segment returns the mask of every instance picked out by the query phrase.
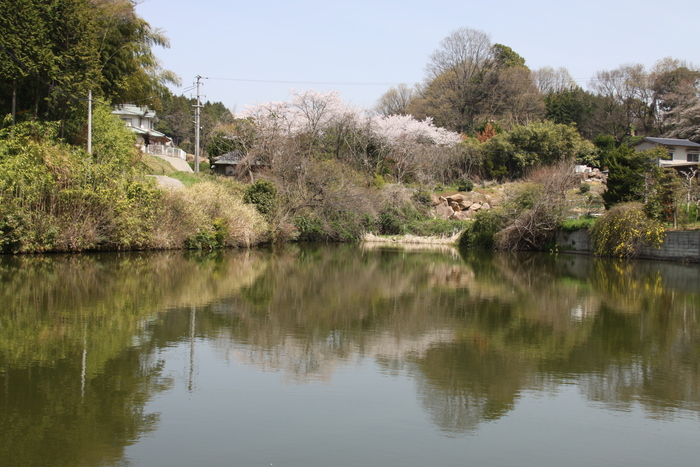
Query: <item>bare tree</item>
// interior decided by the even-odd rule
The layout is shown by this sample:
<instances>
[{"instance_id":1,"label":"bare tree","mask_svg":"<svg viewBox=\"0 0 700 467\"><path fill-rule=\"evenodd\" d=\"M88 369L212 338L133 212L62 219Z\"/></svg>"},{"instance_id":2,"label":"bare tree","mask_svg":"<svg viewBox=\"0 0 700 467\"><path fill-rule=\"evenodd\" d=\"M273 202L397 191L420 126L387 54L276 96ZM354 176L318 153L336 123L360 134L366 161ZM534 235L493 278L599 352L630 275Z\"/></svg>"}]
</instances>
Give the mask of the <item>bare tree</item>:
<instances>
[{"instance_id":1,"label":"bare tree","mask_svg":"<svg viewBox=\"0 0 700 467\"><path fill-rule=\"evenodd\" d=\"M498 116L505 130L516 124L526 125L543 117L545 110L542 95L530 79L530 70L525 67L518 66L498 70L494 85L486 96L484 102L481 119L485 120L490 119L494 116Z\"/></svg>"},{"instance_id":2,"label":"bare tree","mask_svg":"<svg viewBox=\"0 0 700 467\"><path fill-rule=\"evenodd\" d=\"M432 54L426 67L427 79L421 97L413 109L419 118L430 116L434 117L437 124L459 131L470 130L476 115L480 112L478 105L482 94L476 91L485 87L482 73L492 65L494 60L493 46L489 36L482 31L466 28L460 28L441 41L439 49Z\"/></svg>"},{"instance_id":3,"label":"bare tree","mask_svg":"<svg viewBox=\"0 0 700 467\"><path fill-rule=\"evenodd\" d=\"M478 73L491 63L493 56L492 45L490 36L482 31L468 28L460 28L441 41L440 48L431 55L430 61L426 68L430 78L434 79L446 73L454 74L456 86L463 86Z\"/></svg>"},{"instance_id":4,"label":"bare tree","mask_svg":"<svg viewBox=\"0 0 700 467\"><path fill-rule=\"evenodd\" d=\"M689 214L690 210L690 204L693 198L697 193L697 185L693 181L698 173L698 169L695 167L690 167L686 169L679 172L682 176L681 180L686 193L686 210Z\"/></svg>"},{"instance_id":5,"label":"bare tree","mask_svg":"<svg viewBox=\"0 0 700 467\"><path fill-rule=\"evenodd\" d=\"M567 69L563 67L556 69L549 67L544 67L531 72L531 77L534 84L542 94L546 95L556 93L573 90L577 88L577 85Z\"/></svg>"},{"instance_id":6,"label":"bare tree","mask_svg":"<svg viewBox=\"0 0 700 467\"><path fill-rule=\"evenodd\" d=\"M602 99L600 108L602 123L606 126L605 130L612 135L619 141L632 134L632 124L638 122L631 107L634 99L638 97L637 88L642 84L634 85L630 76L635 75L639 76L641 72L636 65L625 65L610 71L598 71L594 80L589 87Z\"/></svg>"},{"instance_id":7,"label":"bare tree","mask_svg":"<svg viewBox=\"0 0 700 467\"><path fill-rule=\"evenodd\" d=\"M381 96L374 110L378 114L385 117L393 115L406 115L409 113L408 109L413 99L417 97L418 93L417 86L412 88L405 83L401 83L396 88L392 87L385 93Z\"/></svg>"}]
</instances>

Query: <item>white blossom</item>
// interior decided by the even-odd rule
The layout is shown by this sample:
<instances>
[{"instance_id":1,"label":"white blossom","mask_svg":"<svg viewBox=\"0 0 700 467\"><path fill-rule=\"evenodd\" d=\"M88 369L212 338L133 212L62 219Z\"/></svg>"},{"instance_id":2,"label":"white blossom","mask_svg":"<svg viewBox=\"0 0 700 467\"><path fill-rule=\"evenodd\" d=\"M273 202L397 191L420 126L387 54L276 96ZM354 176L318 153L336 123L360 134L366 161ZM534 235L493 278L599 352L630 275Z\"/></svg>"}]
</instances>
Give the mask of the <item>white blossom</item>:
<instances>
[{"instance_id":1,"label":"white blossom","mask_svg":"<svg viewBox=\"0 0 700 467\"><path fill-rule=\"evenodd\" d=\"M459 134L434 125L430 117L420 121L409 115L392 115L387 117L381 116L375 117L372 122L372 127L376 136L389 145L400 145L408 143L450 147L454 146L460 142L461 138Z\"/></svg>"},{"instance_id":2,"label":"white blossom","mask_svg":"<svg viewBox=\"0 0 700 467\"><path fill-rule=\"evenodd\" d=\"M369 127L374 136L386 144L392 145L420 144L429 146L452 147L459 143L461 139L459 134L434 125L431 117L424 120L417 120L411 116L399 115L369 117L365 111L345 104L337 91L323 92L309 90L307 91L292 91L291 100L286 102L273 102L246 107L237 117L244 118L254 118L260 131L264 133L282 133L287 136L295 136L301 134L311 134L317 136L341 123L350 124L359 128Z\"/></svg>"}]
</instances>

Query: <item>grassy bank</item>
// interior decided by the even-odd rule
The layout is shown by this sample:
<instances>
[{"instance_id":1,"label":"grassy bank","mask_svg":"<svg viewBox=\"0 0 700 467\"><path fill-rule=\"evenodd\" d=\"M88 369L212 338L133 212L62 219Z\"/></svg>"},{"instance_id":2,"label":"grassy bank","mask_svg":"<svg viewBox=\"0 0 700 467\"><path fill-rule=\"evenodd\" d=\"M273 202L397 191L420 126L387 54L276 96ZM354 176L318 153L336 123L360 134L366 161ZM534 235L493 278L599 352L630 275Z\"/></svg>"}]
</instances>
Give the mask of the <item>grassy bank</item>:
<instances>
[{"instance_id":1,"label":"grassy bank","mask_svg":"<svg viewBox=\"0 0 700 467\"><path fill-rule=\"evenodd\" d=\"M188 248L209 248L247 246L268 240L269 227L264 217L252 206L242 202L243 186L234 182L201 179L182 190L161 190L146 173L169 173L169 169L141 156L135 149L133 135L105 109L97 108L94 117L93 153L62 143L58 135L58 125L31 122L0 128L0 251L9 253L70 252L74 251Z\"/></svg>"}]
</instances>

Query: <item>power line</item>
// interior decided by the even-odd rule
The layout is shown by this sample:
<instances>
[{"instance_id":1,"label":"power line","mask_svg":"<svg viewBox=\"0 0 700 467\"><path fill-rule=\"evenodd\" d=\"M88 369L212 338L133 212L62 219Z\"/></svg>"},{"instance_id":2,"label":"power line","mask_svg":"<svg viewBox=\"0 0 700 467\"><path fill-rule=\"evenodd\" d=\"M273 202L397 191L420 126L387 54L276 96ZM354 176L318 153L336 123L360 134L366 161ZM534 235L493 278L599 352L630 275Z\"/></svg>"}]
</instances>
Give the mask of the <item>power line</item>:
<instances>
[{"instance_id":1,"label":"power line","mask_svg":"<svg viewBox=\"0 0 700 467\"><path fill-rule=\"evenodd\" d=\"M405 84L405 82L394 81L390 82L382 81L340 81L290 80L282 79L278 80L268 79L242 78L212 77L202 77L202 79L248 83L276 84L299 85L312 85L335 86L393 86L401 84ZM604 80L595 76L585 78L571 78L572 82L589 85L592 83ZM515 81L534 82L529 78L525 78L517 79L516 77ZM192 86L186 89L190 90L195 86Z\"/></svg>"},{"instance_id":2,"label":"power line","mask_svg":"<svg viewBox=\"0 0 700 467\"><path fill-rule=\"evenodd\" d=\"M293 84L316 85L328 85L351 86L383 86L400 84L396 82L361 82L331 81L306 81L284 80L253 79L235 78L203 77L203 79L227 81L260 83L277 84Z\"/></svg>"}]
</instances>

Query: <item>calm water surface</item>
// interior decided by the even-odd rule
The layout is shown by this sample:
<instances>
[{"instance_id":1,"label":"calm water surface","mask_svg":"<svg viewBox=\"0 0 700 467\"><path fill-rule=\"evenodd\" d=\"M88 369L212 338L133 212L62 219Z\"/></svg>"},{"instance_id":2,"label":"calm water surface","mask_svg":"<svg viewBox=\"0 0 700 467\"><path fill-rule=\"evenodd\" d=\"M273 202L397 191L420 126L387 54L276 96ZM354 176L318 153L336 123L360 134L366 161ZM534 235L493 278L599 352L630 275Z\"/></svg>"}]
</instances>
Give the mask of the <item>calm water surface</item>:
<instances>
[{"instance_id":1,"label":"calm water surface","mask_svg":"<svg viewBox=\"0 0 700 467\"><path fill-rule=\"evenodd\" d=\"M178 252L60 256L0 257L0 464L14 466L562 466L697 466L700 458L700 266L657 262L621 262L568 255L463 253L452 250L413 251L351 246L304 245L275 250L231 251L204 255Z\"/></svg>"}]
</instances>

